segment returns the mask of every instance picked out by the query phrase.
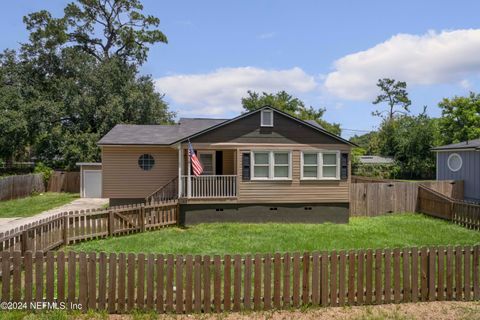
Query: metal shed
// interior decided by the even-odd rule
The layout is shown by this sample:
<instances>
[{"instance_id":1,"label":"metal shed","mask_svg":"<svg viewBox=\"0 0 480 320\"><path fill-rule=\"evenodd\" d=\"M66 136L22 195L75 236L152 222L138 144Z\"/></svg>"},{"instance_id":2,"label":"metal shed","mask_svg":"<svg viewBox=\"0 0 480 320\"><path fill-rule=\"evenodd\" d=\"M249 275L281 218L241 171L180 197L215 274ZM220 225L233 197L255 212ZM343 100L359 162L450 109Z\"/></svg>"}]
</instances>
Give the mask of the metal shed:
<instances>
[{"instance_id":1,"label":"metal shed","mask_svg":"<svg viewBox=\"0 0 480 320\"><path fill-rule=\"evenodd\" d=\"M453 144L438 147L431 149L436 152L437 166L436 176L437 180L464 180L464 196L466 200L471 200L476 202L480 202L480 137L479 139L471 140Z\"/></svg>"},{"instance_id":2,"label":"metal shed","mask_svg":"<svg viewBox=\"0 0 480 320\"><path fill-rule=\"evenodd\" d=\"M80 196L83 198L102 198L102 163L81 162L76 164L80 167Z\"/></svg>"}]
</instances>

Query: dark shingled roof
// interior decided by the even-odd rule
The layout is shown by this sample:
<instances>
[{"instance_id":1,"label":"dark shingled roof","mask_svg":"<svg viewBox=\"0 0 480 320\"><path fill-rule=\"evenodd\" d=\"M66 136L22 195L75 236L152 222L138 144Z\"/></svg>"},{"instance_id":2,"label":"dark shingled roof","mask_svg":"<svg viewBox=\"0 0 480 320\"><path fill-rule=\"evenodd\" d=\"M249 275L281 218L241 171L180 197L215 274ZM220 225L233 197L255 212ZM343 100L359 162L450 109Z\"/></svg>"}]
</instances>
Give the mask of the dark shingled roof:
<instances>
[{"instance_id":1,"label":"dark shingled roof","mask_svg":"<svg viewBox=\"0 0 480 320\"><path fill-rule=\"evenodd\" d=\"M187 118L181 118L178 124L170 125L139 125L121 124L117 125L103 137L101 139L98 143L100 145L168 145L189 136L226 121L226 119Z\"/></svg>"},{"instance_id":2,"label":"dark shingled roof","mask_svg":"<svg viewBox=\"0 0 480 320\"><path fill-rule=\"evenodd\" d=\"M447 145L432 148L433 151L445 150L462 149L475 149L480 150L480 138L476 139Z\"/></svg>"},{"instance_id":3,"label":"dark shingled roof","mask_svg":"<svg viewBox=\"0 0 480 320\"><path fill-rule=\"evenodd\" d=\"M256 112L266 109L271 109L278 113L290 118L314 129L322 133L330 136L343 143L353 146L357 145L323 129L315 120L301 120L275 108L264 106L262 108L242 114L232 119L189 118L181 118L178 124L170 125L117 125L102 138L98 143L100 145L171 145L188 138L192 138L209 131L243 118Z\"/></svg>"},{"instance_id":4,"label":"dark shingled roof","mask_svg":"<svg viewBox=\"0 0 480 320\"><path fill-rule=\"evenodd\" d=\"M324 129L317 121L313 120L303 120L306 122L314 126L319 128Z\"/></svg>"}]
</instances>

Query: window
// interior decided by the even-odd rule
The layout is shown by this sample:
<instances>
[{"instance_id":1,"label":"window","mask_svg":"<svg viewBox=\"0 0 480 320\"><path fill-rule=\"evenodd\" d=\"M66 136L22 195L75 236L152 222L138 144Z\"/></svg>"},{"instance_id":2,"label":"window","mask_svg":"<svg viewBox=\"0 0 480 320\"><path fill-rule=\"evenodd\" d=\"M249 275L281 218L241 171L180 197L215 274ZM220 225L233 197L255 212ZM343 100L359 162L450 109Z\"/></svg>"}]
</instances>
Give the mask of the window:
<instances>
[{"instance_id":1,"label":"window","mask_svg":"<svg viewBox=\"0 0 480 320\"><path fill-rule=\"evenodd\" d=\"M251 156L252 162L252 180L291 180L291 155L290 151L254 151Z\"/></svg>"},{"instance_id":2,"label":"window","mask_svg":"<svg viewBox=\"0 0 480 320\"><path fill-rule=\"evenodd\" d=\"M215 173L215 162L214 151L198 151L198 155L200 163L202 164L203 170L202 175L214 175Z\"/></svg>"},{"instance_id":3,"label":"window","mask_svg":"<svg viewBox=\"0 0 480 320\"><path fill-rule=\"evenodd\" d=\"M148 154L144 154L140 156L138 160L138 164L141 169L145 171L148 171L152 169L155 163L155 161L152 155Z\"/></svg>"},{"instance_id":4,"label":"window","mask_svg":"<svg viewBox=\"0 0 480 320\"><path fill-rule=\"evenodd\" d=\"M302 178L305 179L317 179L318 177L318 169L319 171L318 164L318 153L303 153L303 174Z\"/></svg>"},{"instance_id":5,"label":"window","mask_svg":"<svg viewBox=\"0 0 480 320\"><path fill-rule=\"evenodd\" d=\"M269 169L270 165L269 160L270 157L268 152L255 152L253 155L253 176L254 178L263 179L268 179L269 177Z\"/></svg>"},{"instance_id":6,"label":"window","mask_svg":"<svg viewBox=\"0 0 480 320\"><path fill-rule=\"evenodd\" d=\"M456 172L460 170L462 166L462 159L460 155L456 153L451 153L453 154L450 154L447 161L447 165L449 169L453 172Z\"/></svg>"},{"instance_id":7,"label":"window","mask_svg":"<svg viewBox=\"0 0 480 320\"><path fill-rule=\"evenodd\" d=\"M323 157L322 166L322 173L321 177L326 178L337 178L338 159L336 158L338 158L336 153L322 153L322 159Z\"/></svg>"},{"instance_id":8,"label":"window","mask_svg":"<svg viewBox=\"0 0 480 320\"><path fill-rule=\"evenodd\" d=\"M274 163L274 172L273 176L274 178L287 179L289 178L290 174L289 175L290 169L289 152L275 152L273 153Z\"/></svg>"},{"instance_id":9,"label":"window","mask_svg":"<svg viewBox=\"0 0 480 320\"><path fill-rule=\"evenodd\" d=\"M264 127L273 127L273 110L266 109L261 111L261 126Z\"/></svg>"},{"instance_id":10,"label":"window","mask_svg":"<svg viewBox=\"0 0 480 320\"><path fill-rule=\"evenodd\" d=\"M302 159L301 180L336 180L340 179L340 151L317 151L315 152L302 152Z\"/></svg>"}]
</instances>

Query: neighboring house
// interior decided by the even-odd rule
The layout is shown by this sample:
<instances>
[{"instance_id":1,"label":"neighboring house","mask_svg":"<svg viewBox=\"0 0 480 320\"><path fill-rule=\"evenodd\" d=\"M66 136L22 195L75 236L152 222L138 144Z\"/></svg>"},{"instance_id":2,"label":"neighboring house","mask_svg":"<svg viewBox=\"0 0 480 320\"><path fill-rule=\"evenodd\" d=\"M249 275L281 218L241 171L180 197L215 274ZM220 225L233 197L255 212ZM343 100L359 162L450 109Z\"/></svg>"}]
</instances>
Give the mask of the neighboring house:
<instances>
[{"instance_id":1,"label":"neighboring house","mask_svg":"<svg viewBox=\"0 0 480 320\"><path fill-rule=\"evenodd\" d=\"M393 158L377 156L373 155L363 155L365 156L360 156L358 157L359 161L360 164L365 165L387 165L394 164L394 160Z\"/></svg>"},{"instance_id":2,"label":"neighboring house","mask_svg":"<svg viewBox=\"0 0 480 320\"><path fill-rule=\"evenodd\" d=\"M437 180L464 180L464 196L466 200L480 201L480 138L473 140L438 147L431 149L436 152L437 166L436 176Z\"/></svg>"},{"instance_id":3,"label":"neighboring house","mask_svg":"<svg viewBox=\"0 0 480 320\"><path fill-rule=\"evenodd\" d=\"M182 223L187 224L214 221L224 221L347 222L349 214L350 150L354 144L325 130L315 123L303 121L274 108L264 107L229 120L221 119L181 119L176 125L117 125L99 141L102 151L102 196L110 199L111 205L117 205L169 198L179 198ZM198 177L194 176L189 164L188 141L190 141L204 168L204 174Z\"/></svg>"},{"instance_id":4,"label":"neighboring house","mask_svg":"<svg viewBox=\"0 0 480 320\"><path fill-rule=\"evenodd\" d=\"M373 155L365 155L363 156L358 156L354 163L353 170L354 175L379 178L383 179L394 178L396 172L393 170L395 163L394 159L390 158Z\"/></svg>"}]
</instances>

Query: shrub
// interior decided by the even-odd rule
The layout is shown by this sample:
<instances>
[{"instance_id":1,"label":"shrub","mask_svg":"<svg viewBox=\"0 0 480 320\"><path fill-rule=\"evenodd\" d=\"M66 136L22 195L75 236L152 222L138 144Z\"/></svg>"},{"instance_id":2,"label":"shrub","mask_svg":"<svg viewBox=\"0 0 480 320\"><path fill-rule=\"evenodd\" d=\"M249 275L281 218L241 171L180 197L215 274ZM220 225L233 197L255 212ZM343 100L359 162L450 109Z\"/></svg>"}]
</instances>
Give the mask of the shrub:
<instances>
[{"instance_id":1,"label":"shrub","mask_svg":"<svg viewBox=\"0 0 480 320\"><path fill-rule=\"evenodd\" d=\"M41 162L40 162L36 164L34 171L34 173L39 173L43 175L43 177L45 185L47 185L48 182L54 171L54 170L43 163Z\"/></svg>"}]
</instances>

